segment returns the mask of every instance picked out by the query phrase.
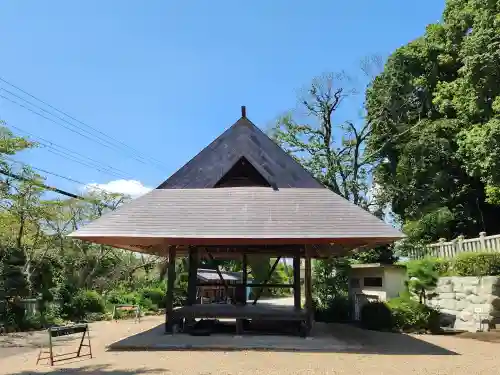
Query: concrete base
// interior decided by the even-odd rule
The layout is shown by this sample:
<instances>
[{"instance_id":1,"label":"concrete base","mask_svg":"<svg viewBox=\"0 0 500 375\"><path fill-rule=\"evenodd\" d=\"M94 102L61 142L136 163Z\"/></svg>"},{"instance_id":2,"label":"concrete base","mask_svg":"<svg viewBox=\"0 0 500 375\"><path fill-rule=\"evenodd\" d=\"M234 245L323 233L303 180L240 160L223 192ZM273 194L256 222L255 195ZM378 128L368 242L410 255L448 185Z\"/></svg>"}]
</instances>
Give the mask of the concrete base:
<instances>
[{"instance_id":1,"label":"concrete base","mask_svg":"<svg viewBox=\"0 0 500 375\"><path fill-rule=\"evenodd\" d=\"M343 352L360 350L362 346L358 344L348 343L333 337L311 337L306 340L300 337L282 336L254 336L250 335L240 336L229 335L193 336L185 334L164 335L164 326L161 325L152 329L116 342L108 346L108 349L114 351L136 351L167 350L176 351L180 350L203 351L290 351L317 352Z\"/></svg>"}]
</instances>

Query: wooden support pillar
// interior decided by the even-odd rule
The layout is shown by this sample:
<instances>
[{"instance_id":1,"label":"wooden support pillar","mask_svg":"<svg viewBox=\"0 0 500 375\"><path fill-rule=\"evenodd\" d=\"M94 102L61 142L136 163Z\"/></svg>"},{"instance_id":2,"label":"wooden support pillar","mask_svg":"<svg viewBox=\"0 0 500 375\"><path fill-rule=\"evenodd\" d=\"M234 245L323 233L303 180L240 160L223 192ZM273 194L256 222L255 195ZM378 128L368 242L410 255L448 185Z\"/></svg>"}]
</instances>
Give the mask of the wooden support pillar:
<instances>
[{"instance_id":1,"label":"wooden support pillar","mask_svg":"<svg viewBox=\"0 0 500 375\"><path fill-rule=\"evenodd\" d=\"M242 258L242 283L245 289L245 299L244 303L246 306L247 300L247 293L248 275L247 254L245 253L243 253Z\"/></svg>"},{"instance_id":2,"label":"wooden support pillar","mask_svg":"<svg viewBox=\"0 0 500 375\"><path fill-rule=\"evenodd\" d=\"M313 314L312 291L312 281L311 258L311 250L309 246L306 246L305 251L305 304L307 320L306 322L307 328L307 334L309 334L312 328L313 318Z\"/></svg>"},{"instance_id":3,"label":"wooden support pillar","mask_svg":"<svg viewBox=\"0 0 500 375\"><path fill-rule=\"evenodd\" d=\"M188 268L189 266L188 275L188 291L187 304L192 305L196 304L197 284L198 257L198 249L195 247L189 247L189 251Z\"/></svg>"},{"instance_id":4,"label":"wooden support pillar","mask_svg":"<svg viewBox=\"0 0 500 375\"><path fill-rule=\"evenodd\" d=\"M296 255L293 259L293 279L294 301L294 305L295 309L300 309L301 307L301 290L300 269L300 262L301 260L300 255Z\"/></svg>"},{"instance_id":5,"label":"wooden support pillar","mask_svg":"<svg viewBox=\"0 0 500 375\"><path fill-rule=\"evenodd\" d=\"M238 302L240 303L242 302L245 306L247 303L247 287L248 281L247 258L247 254L243 252L242 257L242 281L240 286L238 286L240 293L238 293ZM236 319L236 334L239 335L243 334L244 330L244 319ZM239 300L243 299L243 301Z\"/></svg>"},{"instance_id":6,"label":"wooden support pillar","mask_svg":"<svg viewBox=\"0 0 500 375\"><path fill-rule=\"evenodd\" d=\"M173 318L172 320L174 294L175 280L176 276L175 273L175 264L176 250L175 246L170 246L168 254L168 267L167 280L166 303L166 316L165 333L173 333Z\"/></svg>"}]
</instances>

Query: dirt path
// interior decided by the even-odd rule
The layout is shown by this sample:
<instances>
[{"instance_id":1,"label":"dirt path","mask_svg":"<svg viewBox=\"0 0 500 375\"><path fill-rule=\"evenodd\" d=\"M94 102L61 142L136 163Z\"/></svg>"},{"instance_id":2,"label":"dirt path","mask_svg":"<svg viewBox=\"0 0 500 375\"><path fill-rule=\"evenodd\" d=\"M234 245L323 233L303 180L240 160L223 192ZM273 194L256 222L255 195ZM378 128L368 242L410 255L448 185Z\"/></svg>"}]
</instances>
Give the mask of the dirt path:
<instances>
[{"instance_id":1,"label":"dirt path","mask_svg":"<svg viewBox=\"0 0 500 375\"><path fill-rule=\"evenodd\" d=\"M37 350L31 347L25 347L23 352L6 357L6 348L0 348L0 373L21 375L54 373L67 374L124 375L141 374L250 375L291 375L300 374L391 375L411 374L434 375L498 375L500 367L500 344L483 342L448 336L409 336L354 330L345 326L330 326L332 334L345 339L348 335L351 340L364 343L366 349L345 353L246 352L200 352L182 351L178 352L162 351L114 352L106 351L106 346L118 340L161 324L162 317L149 317L139 324L128 321L112 322L101 322L92 324L91 329L94 358L62 363L52 368L46 365L35 365ZM67 341L56 350L70 350L75 341Z\"/></svg>"}]
</instances>

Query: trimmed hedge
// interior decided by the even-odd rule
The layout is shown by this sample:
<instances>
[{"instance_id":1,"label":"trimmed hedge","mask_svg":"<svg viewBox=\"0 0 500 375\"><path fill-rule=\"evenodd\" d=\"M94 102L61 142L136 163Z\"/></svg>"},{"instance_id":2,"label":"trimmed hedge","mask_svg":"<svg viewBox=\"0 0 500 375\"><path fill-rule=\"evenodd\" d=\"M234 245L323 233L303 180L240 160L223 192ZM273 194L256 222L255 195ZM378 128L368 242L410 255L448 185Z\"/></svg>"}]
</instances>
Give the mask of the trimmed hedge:
<instances>
[{"instance_id":1,"label":"trimmed hedge","mask_svg":"<svg viewBox=\"0 0 500 375\"><path fill-rule=\"evenodd\" d=\"M452 268L453 273L458 276L495 276L500 275L500 253L491 253L483 252L481 253L462 253L457 255L453 261Z\"/></svg>"},{"instance_id":2,"label":"trimmed hedge","mask_svg":"<svg viewBox=\"0 0 500 375\"><path fill-rule=\"evenodd\" d=\"M372 330L383 331L392 331L415 332L423 333L429 331L433 333L439 332L439 312L432 308L408 298L395 298L386 303L380 302L374 302L365 304L361 310L361 324L363 328Z\"/></svg>"},{"instance_id":3,"label":"trimmed hedge","mask_svg":"<svg viewBox=\"0 0 500 375\"><path fill-rule=\"evenodd\" d=\"M439 276L496 276L500 275L500 253L482 252L466 252L458 254L454 259L447 259L427 257L419 260L412 260L406 263L408 268L417 268L425 263L432 263L435 271L437 272Z\"/></svg>"},{"instance_id":4,"label":"trimmed hedge","mask_svg":"<svg viewBox=\"0 0 500 375\"><path fill-rule=\"evenodd\" d=\"M451 259L438 258L434 258L434 264L435 270L438 274L440 276L449 276L451 272L452 267L452 263Z\"/></svg>"},{"instance_id":5,"label":"trimmed hedge","mask_svg":"<svg viewBox=\"0 0 500 375\"><path fill-rule=\"evenodd\" d=\"M396 298L388 301L387 304L392 314L392 322L395 329L406 332L424 332L428 331L433 332L438 332L440 328L439 319L440 319L438 311L430 307L408 298Z\"/></svg>"}]
</instances>

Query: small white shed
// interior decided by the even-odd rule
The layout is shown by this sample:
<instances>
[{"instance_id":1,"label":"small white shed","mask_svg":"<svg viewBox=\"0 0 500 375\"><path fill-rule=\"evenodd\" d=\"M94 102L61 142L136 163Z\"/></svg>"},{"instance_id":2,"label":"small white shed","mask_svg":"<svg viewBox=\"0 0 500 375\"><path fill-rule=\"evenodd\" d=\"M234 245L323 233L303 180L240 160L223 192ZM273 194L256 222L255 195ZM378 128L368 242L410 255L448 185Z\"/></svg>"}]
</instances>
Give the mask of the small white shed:
<instances>
[{"instance_id":1,"label":"small white shed","mask_svg":"<svg viewBox=\"0 0 500 375\"><path fill-rule=\"evenodd\" d=\"M365 303L379 301L384 302L392 298L398 297L406 288L405 283L407 279L407 273L406 266L402 265L386 265L378 263L371 264L352 264L349 279L349 298L352 303L354 319L359 320L362 307Z\"/></svg>"}]
</instances>

